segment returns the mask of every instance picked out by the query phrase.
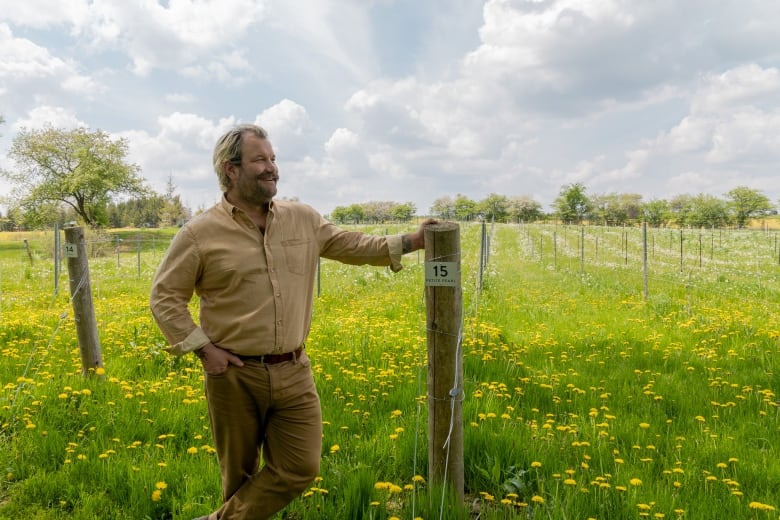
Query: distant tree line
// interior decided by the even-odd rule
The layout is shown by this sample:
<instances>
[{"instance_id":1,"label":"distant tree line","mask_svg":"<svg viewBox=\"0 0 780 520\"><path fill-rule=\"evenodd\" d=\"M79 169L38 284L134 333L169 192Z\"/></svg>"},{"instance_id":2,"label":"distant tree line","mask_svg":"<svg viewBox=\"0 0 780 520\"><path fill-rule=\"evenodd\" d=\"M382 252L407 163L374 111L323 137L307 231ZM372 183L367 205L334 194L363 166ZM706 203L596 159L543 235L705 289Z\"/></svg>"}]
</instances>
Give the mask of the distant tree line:
<instances>
[{"instance_id":1,"label":"distant tree line","mask_svg":"<svg viewBox=\"0 0 780 520\"><path fill-rule=\"evenodd\" d=\"M546 213L542 210L541 204L527 196L509 197L497 194L489 194L484 200L474 201L460 194L454 197L443 197L435 200L431 208L431 214L438 218L461 221L484 220L496 222L532 222L540 220L553 220L569 224L579 224L584 223L616 226L634 224L645 221L652 227L724 227L729 226L744 227L749 220L777 213L776 208L761 191L745 187L734 188L720 198L705 194L676 196L670 200L656 199L644 201L642 194L630 193L626 194L612 193L588 195L586 187L580 183L563 185L551 206L553 211Z\"/></svg>"},{"instance_id":2,"label":"distant tree line","mask_svg":"<svg viewBox=\"0 0 780 520\"><path fill-rule=\"evenodd\" d=\"M588 196L584 184L576 183L563 186L552 205L554 209L553 216L564 223L578 223L587 222L605 225L624 225L644 221L652 227L664 227L668 226L698 228L712 228L734 226L742 228L752 219L777 213L776 206L772 205L769 198L759 190L742 186L732 189L721 198L706 194L692 195L679 195L669 200L659 199L644 201L641 194L623 194L611 193Z\"/></svg>"},{"instance_id":3,"label":"distant tree line","mask_svg":"<svg viewBox=\"0 0 780 520\"><path fill-rule=\"evenodd\" d=\"M337 206L328 217L334 222L339 224L356 223L408 222L416 215L416 206L410 202L401 203L380 201L372 201L370 202L352 204L348 206Z\"/></svg>"},{"instance_id":4,"label":"distant tree line","mask_svg":"<svg viewBox=\"0 0 780 520\"><path fill-rule=\"evenodd\" d=\"M495 222L529 222L539 220L546 217L540 203L527 196L512 197L491 193L485 199L478 201L471 200L465 195L459 194L454 197L447 196L436 199L430 209L431 215L442 219L463 221L484 220Z\"/></svg>"}]
</instances>

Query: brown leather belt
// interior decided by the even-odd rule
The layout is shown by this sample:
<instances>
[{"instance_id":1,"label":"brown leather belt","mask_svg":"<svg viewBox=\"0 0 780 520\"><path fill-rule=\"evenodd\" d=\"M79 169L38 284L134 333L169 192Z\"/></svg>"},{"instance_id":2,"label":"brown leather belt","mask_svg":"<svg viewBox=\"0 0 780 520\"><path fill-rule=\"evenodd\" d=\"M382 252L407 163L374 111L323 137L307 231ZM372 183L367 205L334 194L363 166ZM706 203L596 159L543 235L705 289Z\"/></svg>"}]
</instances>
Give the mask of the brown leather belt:
<instances>
[{"instance_id":1,"label":"brown leather belt","mask_svg":"<svg viewBox=\"0 0 780 520\"><path fill-rule=\"evenodd\" d=\"M280 354L270 354L246 356L237 356L243 361L256 361L263 364L276 364L288 361L298 360L303 352L303 345L294 351Z\"/></svg>"}]
</instances>

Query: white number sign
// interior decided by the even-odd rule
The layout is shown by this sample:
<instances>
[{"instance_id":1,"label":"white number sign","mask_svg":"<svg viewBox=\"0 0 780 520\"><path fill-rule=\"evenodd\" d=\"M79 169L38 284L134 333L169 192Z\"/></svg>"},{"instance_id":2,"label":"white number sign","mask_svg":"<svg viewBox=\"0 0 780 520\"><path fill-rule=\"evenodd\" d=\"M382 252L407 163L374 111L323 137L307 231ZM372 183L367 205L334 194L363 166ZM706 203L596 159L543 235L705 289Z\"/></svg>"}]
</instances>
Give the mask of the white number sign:
<instances>
[{"instance_id":1,"label":"white number sign","mask_svg":"<svg viewBox=\"0 0 780 520\"><path fill-rule=\"evenodd\" d=\"M459 279L459 264L456 262L425 262L425 286L445 286L456 287Z\"/></svg>"},{"instance_id":2,"label":"white number sign","mask_svg":"<svg viewBox=\"0 0 780 520\"><path fill-rule=\"evenodd\" d=\"M67 258L77 258L78 256L77 244L71 243L64 243L64 256Z\"/></svg>"}]
</instances>

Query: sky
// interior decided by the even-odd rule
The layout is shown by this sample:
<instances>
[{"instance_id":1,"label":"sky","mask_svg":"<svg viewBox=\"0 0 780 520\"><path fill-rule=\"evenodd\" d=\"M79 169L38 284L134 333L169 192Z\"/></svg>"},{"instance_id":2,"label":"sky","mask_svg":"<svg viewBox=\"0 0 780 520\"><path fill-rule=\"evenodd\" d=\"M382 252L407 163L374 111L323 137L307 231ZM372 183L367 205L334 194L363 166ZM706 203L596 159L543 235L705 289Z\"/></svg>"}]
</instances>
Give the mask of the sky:
<instances>
[{"instance_id":1,"label":"sky","mask_svg":"<svg viewBox=\"0 0 780 520\"><path fill-rule=\"evenodd\" d=\"M149 186L162 194L170 178L183 202L193 210L210 207L221 195L211 161L215 140L235 123L258 123L269 131L280 171L279 197L298 198L326 215L336 207L372 201L412 202L423 216L437 199L463 195L477 202L492 193L533 198L547 211L563 187L580 182L589 194L640 193L645 201L703 194L721 197L739 185L762 191L774 205L780 203L780 4L771 0L0 0L0 141L0 169L15 169L7 153L19 129L87 127L128 141L128 161L138 165ZM0 180L0 195L11 192Z\"/></svg>"}]
</instances>

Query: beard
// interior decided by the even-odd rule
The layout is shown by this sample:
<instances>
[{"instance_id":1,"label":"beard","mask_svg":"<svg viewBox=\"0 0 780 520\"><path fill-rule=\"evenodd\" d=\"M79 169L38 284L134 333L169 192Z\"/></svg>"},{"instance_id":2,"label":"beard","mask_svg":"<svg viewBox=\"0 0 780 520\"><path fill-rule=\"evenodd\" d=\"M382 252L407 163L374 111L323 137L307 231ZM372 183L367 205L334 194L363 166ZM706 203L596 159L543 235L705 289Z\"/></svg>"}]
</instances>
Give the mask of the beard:
<instances>
[{"instance_id":1,"label":"beard","mask_svg":"<svg viewBox=\"0 0 780 520\"><path fill-rule=\"evenodd\" d=\"M243 200L252 205L259 206L265 205L269 203L277 193L276 180L278 178L275 174L271 175L265 172L260 174L252 174L241 168L236 186L236 194Z\"/></svg>"}]
</instances>

